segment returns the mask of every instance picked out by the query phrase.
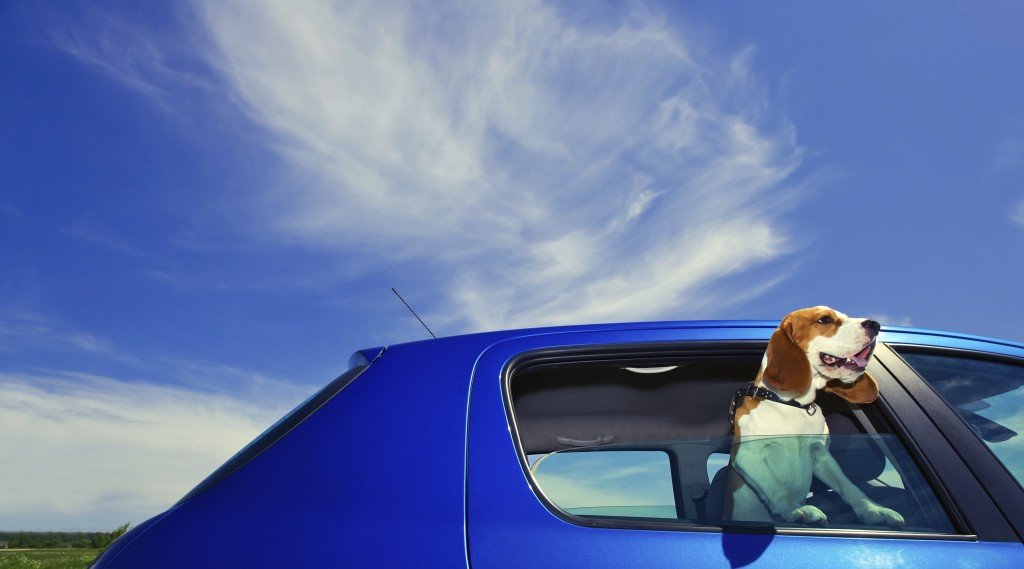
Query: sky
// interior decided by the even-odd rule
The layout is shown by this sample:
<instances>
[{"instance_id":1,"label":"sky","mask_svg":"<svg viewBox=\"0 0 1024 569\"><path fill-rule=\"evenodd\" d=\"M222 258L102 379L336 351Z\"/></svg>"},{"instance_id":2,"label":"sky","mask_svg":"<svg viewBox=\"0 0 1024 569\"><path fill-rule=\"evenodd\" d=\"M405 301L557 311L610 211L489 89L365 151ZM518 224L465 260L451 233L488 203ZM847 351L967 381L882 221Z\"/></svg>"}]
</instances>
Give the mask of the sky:
<instances>
[{"instance_id":1,"label":"sky","mask_svg":"<svg viewBox=\"0 0 1024 569\"><path fill-rule=\"evenodd\" d=\"M158 514L293 405L345 370L349 354L358 349L421 339L427 334L389 290L395 286L438 335L552 324L709 318L778 319L795 308L821 304L891 324L938 328L1024 341L1021 256L1024 240L1024 5L1014 2L799 3L795 2L330 2L322 0L38 3L14 0L0 3L0 461L0 530L106 530Z\"/></svg>"},{"instance_id":2,"label":"sky","mask_svg":"<svg viewBox=\"0 0 1024 569\"><path fill-rule=\"evenodd\" d=\"M647 506L642 512L651 517L675 517L675 503L669 453L662 451L625 451L603 450L591 453L551 453L543 456L531 467L531 471L546 498L563 509ZM661 512L650 507L661 506ZM665 508L671 512L665 516Z\"/></svg>"}]
</instances>

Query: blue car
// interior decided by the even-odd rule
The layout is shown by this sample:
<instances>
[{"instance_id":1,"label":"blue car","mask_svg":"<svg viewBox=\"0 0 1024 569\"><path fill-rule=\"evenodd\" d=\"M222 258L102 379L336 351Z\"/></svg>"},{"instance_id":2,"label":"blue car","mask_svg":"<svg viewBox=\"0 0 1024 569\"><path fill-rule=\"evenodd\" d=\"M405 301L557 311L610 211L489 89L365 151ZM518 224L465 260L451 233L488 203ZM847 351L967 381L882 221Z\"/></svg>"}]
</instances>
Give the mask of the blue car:
<instances>
[{"instance_id":1,"label":"blue car","mask_svg":"<svg viewBox=\"0 0 1024 569\"><path fill-rule=\"evenodd\" d=\"M755 377L775 321L702 321L581 326L484 333L363 350L351 356L351 368L257 438L167 511L143 523L116 541L95 563L96 568L229 567L472 567L476 569L558 567L814 567L1024 567L1024 344L957 334L906 328L883 328L868 368L881 392L875 403L856 406L824 392L816 401L829 426L831 452L845 473L870 499L903 515L902 528L863 524L831 489L813 484L806 499L827 514L827 524L737 521L722 513L732 440L728 409L734 392Z\"/></svg>"}]
</instances>

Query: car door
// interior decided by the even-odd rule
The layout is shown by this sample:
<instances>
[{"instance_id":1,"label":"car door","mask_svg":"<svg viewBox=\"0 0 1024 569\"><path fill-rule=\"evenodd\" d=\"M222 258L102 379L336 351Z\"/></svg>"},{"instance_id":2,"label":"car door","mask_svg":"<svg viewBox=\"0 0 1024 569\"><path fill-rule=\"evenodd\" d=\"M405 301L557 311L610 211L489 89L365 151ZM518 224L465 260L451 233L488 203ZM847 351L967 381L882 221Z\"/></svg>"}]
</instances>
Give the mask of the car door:
<instances>
[{"instance_id":1,"label":"car door","mask_svg":"<svg viewBox=\"0 0 1024 569\"><path fill-rule=\"evenodd\" d=\"M467 543L470 565L475 568L558 567L771 567L930 566L940 563L953 566L1024 567L1024 548L1009 523L966 464L907 391L885 368L874 361L869 369L878 382L881 394L876 411L891 421L908 456L922 468L916 483L930 488L948 516L951 530L945 533L904 533L883 531L706 524L661 520L579 516L555 503L531 473L533 459L525 455L516 422L509 381L521 364L545 359L586 362L613 354L618 367L628 366L633 357L646 365L664 360L663 353L678 357L746 345L764 345L772 329L764 326L738 326L710 324L546 333L502 341L483 352L475 365L470 398L467 471ZM569 444L602 444L600 436L591 441L577 441ZM722 415L728 413L728 400L719 402ZM681 495L679 479L673 480L677 499ZM686 508L677 501L675 506L681 518ZM674 468L671 476L678 478L680 469ZM572 401L571 395L554 401Z\"/></svg>"}]
</instances>

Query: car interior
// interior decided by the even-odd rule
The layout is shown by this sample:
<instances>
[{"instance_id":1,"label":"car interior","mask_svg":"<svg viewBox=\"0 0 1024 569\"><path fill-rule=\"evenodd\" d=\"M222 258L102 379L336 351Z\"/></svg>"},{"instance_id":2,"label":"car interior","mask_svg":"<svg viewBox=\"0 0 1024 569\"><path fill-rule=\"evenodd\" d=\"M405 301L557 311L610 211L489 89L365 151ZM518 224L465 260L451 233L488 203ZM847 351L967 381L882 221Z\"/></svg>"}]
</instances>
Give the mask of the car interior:
<instances>
[{"instance_id":1,"label":"car interior","mask_svg":"<svg viewBox=\"0 0 1024 569\"><path fill-rule=\"evenodd\" d=\"M507 391L517 438L532 481L551 506L572 518L588 517L578 512L602 511L594 508L572 511L559 505L557 494L586 489L587 500L600 502L600 492L619 495L628 492L629 477L610 472L594 472L596 467L568 468L559 473L557 493L553 481L549 492L539 470L553 471L554 460L540 460L555 454L660 450L670 456L673 523L706 526L744 525L740 520L723 520L722 506L726 490L727 464L733 440L728 410L733 394L756 376L764 346L720 353L680 354L655 357L578 358L521 365L509 376ZM957 533L940 502L881 412L875 405L855 406L832 394L820 393L817 401L830 429L830 451L850 479L877 503L898 510L907 521L904 531L943 533ZM815 479L806 502L827 512L830 528L887 530L862 524L838 495ZM596 490L595 484L615 474L617 490ZM621 515L613 509L598 515L605 518L642 519L644 514ZM799 526L776 520L772 527Z\"/></svg>"}]
</instances>

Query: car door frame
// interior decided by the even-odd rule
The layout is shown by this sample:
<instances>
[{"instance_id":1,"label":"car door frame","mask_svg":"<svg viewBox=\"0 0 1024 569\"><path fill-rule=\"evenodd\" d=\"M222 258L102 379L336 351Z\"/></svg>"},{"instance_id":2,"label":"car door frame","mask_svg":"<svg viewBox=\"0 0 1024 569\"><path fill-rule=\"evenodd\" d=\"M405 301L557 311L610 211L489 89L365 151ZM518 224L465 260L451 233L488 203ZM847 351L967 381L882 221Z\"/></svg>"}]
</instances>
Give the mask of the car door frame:
<instances>
[{"instance_id":1,"label":"car door frame","mask_svg":"<svg viewBox=\"0 0 1024 569\"><path fill-rule=\"evenodd\" d=\"M959 413L915 370L901 357L897 350L902 348L935 354L1016 364L1024 370L1024 350L1015 350L1013 346L972 338L961 338L945 335L918 334L898 334L893 340L887 341L882 349L876 349L875 357L914 400L967 467L1020 539L1024 540L1024 492L1021 485L983 441L978 437Z\"/></svg>"}]
</instances>

